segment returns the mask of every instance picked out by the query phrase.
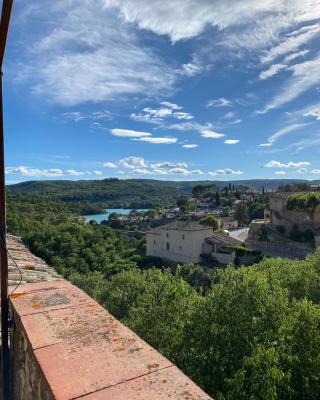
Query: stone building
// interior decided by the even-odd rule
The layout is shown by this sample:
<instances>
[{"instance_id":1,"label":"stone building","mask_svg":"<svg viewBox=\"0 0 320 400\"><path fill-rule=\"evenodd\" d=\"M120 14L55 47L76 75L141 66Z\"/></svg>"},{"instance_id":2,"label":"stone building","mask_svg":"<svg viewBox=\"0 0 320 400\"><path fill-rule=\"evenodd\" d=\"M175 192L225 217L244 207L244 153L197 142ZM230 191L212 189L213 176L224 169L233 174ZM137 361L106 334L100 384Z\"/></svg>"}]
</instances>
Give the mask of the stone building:
<instances>
[{"instance_id":1,"label":"stone building","mask_svg":"<svg viewBox=\"0 0 320 400\"><path fill-rule=\"evenodd\" d=\"M320 205L316 206L314 210L289 210L285 207L289 196L294 193L282 192L271 194L269 198L270 202L270 207L268 211L270 220L270 224L273 226L283 226L286 230L290 230L295 224L302 230L311 229L316 233L320 228Z\"/></svg>"},{"instance_id":2,"label":"stone building","mask_svg":"<svg viewBox=\"0 0 320 400\"><path fill-rule=\"evenodd\" d=\"M237 220L235 218L231 217L221 217L220 216L219 221L220 228L225 229L237 229L239 225Z\"/></svg>"},{"instance_id":3,"label":"stone building","mask_svg":"<svg viewBox=\"0 0 320 400\"><path fill-rule=\"evenodd\" d=\"M177 220L169 224L165 225L153 230L148 231L146 236L147 242L147 256L152 256L161 258L161 259L173 262L190 263L198 263L203 260L203 256L207 256L217 263L223 265L233 262L234 258L234 253L228 246L241 244L239 241L223 234L213 233L212 227L202 225L197 222Z\"/></svg>"},{"instance_id":4,"label":"stone building","mask_svg":"<svg viewBox=\"0 0 320 400\"><path fill-rule=\"evenodd\" d=\"M176 220L176 221L149 231L146 233L147 247L147 256L152 256L161 258L168 261L188 263L197 263L201 261L201 256L204 252L204 240L213 233L212 227L205 226L193 221Z\"/></svg>"}]
</instances>

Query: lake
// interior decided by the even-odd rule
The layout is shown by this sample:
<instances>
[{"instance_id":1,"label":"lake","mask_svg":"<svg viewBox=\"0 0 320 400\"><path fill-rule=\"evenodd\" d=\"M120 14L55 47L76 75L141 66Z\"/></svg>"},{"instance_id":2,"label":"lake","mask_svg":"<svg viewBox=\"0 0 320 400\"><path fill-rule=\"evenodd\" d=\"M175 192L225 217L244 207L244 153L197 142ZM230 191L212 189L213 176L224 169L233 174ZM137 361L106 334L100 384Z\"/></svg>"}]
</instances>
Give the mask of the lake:
<instances>
[{"instance_id":1,"label":"lake","mask_svg":"<svg viewBox=\"0 0 320 400\"><path fill-rule=\"evenodd\" d=\"M99 223L104 220L108 220L108 218L109 214L114 212L121 215L129 215L129 214L132 210L144 212L148 210L149 209L127 209L119 208L117 209L105 209L106 213L104 214L92 215L88 215L84 216L86 222L88 222L91 220L93 220Z\"/></svg>"}]
</instances>

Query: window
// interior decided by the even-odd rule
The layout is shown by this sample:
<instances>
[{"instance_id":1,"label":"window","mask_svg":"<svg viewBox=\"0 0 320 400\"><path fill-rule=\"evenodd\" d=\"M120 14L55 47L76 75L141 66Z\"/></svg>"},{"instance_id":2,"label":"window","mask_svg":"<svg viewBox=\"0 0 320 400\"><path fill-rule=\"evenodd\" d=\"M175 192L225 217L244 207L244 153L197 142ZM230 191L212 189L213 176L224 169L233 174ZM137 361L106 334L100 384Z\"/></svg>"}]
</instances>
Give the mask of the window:
<instances>
[{"instance_id":1,"label":"window","mask_svg":"<svg viewBox=\"0 0 320 400\"><path fill-rule=\"evenodd\" d=\"M179 250L182 251L183 250L182 246L179 246Z\"/></svg>"},{"instance_id":2,"label":"window","mask_svg":"<svg viewBox=\"0 0 320 400\"><path fill-rule=\"evenodd\" d=\"M169 237L169 233L167 231L166 236L168 239Z\"/></svg>"},{"instance_id":3,"label":"window","mask_svg":"<svg viewBox=\"0 0 320 400\"><path fill-rule=\"evenodd\" d=\"M184 241L185 239L185 235L183 233L182 238Z\"/></svg>"},{"instance_id":4,"label":"window","mask_svg":"<svg viewBox=\"0 0 320 400\"><path fill-rule=\"evenodd\" d=\"M156 245L156 241L154 239L154 247Z\"/></svg>"},{"instance_id":5,"label":"window","mask_svg":"<svg viewBox=\"0 0 320 400\"><path fill-rule=\"evenodd\" d=\"M168 241L166 244L166 250L169 251L170 251L170 245Z\"/></svg>"}]
</instances>

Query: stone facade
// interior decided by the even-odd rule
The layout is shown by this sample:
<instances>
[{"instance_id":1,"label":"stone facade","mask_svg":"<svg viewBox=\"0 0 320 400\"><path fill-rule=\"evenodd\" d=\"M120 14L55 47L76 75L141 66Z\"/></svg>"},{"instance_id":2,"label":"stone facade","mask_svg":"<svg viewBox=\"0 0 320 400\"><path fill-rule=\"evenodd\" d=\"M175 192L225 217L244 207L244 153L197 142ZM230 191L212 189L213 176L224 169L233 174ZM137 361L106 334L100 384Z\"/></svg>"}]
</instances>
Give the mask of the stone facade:
<instances>
[{"instance_id":1,"label":"stone facade","mask_svg":"<svg viewBox=\"0 0 320 400\"><path fill-rule=\"evenodd\" d=\"M17 327L13 330L12 343L12 347L13 395L13 400L54 400L54 398L51 394L47 385L40 372L39 366L36 363L33 353L29 347L24 333L21 328L17 329Z\"/></svg>"},{"instance_id":2,"label":"stone facade","mask_svg":"<svg viewBox=\"0 0 320 400\"><path fill-rule=\"evenodd\" d=\"M146 236L147 244L147 256L159 257L165 260L174 262L193 263L197 263L201 261L201 254L205 254L204 245L205 238L211 236L213 232L212 227L204 226L194 222L184 221L175 221L174 223L168 224L151 231L147 232Z\"/></svg>"},{"instance_id":3,"label":"stone facade","mask_svg":"<svg viewBox=\"0 0 320 400\"><path fill-rule=\"evenodd\" d=\"M288 197L293 193L275 193L270 196L270 224L274 226L281 226L285 227L287 231L291 230L294 225L298 225L300 230L312 229L316 233L320 228L320 205L317 206L313 212L311 212L308 210L286 210L286 204Z\"/></svg>"}]
</instances>

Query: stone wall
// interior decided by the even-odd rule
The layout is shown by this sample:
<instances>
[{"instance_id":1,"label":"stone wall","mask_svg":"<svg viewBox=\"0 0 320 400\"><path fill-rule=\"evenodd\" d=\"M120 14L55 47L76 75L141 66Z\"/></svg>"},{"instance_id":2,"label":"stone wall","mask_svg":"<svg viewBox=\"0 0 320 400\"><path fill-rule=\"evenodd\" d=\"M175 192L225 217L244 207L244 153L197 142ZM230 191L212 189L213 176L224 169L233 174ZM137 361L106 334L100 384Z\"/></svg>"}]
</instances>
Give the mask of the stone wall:
<instances>
[{"instance_id":1,"label":"stone wall","mask_svg":"<svg viewBox=\"0 0 320 400\"><path fill-rule=\"evenodd\" d=\"M180 399L211 400L208 396L173 364L121 323L81 290L64 280L23 285L11 298L11 307L14 323L12 344L14 400L107 400L161 400L165 399L176 400Z\"/></svg>"},{"instance_id":2,"label":"stone wall","mask_svg":"<svg viewBox=\"0 0 320 400\"><path fill-rule=\"evenodd\" d=\"M39 367L36 363L32 352L27 342L25 335L20 327L14 327L12 339L12 356L13 400L54 400L44 379L41 375Z\"/></svg>"},{"instance_id":3,"label":"stone wall","mask_svg":"<svg viewBox=\"0 0 320 400\"><path fill-rule=\"evenodd\" d=\"M10 297L10 307L13 318L13 324L11 338L12 380L13 400L156 400L170 399L211 400L203 391L168 360L121 323L80 289L62 279L43 261L32 254L22 243L20 238L9 236L7 246L22 271L22 284ZM20 279L14 264L9 264L9 293L18 283Z\"/></svg>"}]
</instances>

